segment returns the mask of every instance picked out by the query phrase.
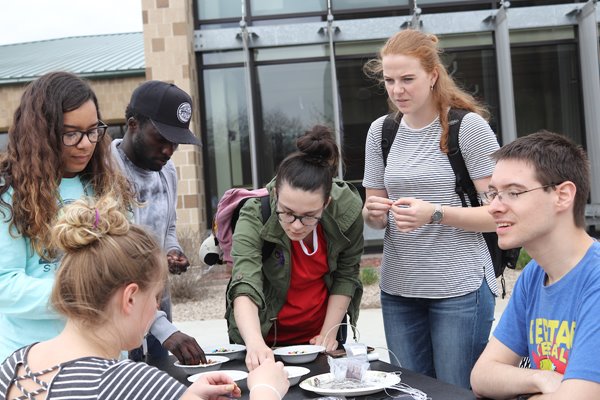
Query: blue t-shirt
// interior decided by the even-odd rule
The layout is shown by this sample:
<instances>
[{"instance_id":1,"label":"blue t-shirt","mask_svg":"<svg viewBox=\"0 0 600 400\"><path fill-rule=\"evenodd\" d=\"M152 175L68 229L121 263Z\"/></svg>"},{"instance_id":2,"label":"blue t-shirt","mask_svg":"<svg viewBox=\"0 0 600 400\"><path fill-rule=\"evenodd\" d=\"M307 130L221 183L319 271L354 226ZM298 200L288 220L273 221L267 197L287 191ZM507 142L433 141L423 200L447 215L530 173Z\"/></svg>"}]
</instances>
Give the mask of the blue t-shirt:
<instances>
[{"instance_id":1,"label":"blue t-shirt","mask_svg":"<svg viewBox=\"0 0 600 400\"><path fill-rule=\"evenodd\" d=\"M546 273L533 259L526 267L517 281L510 300L494 333L496 338L519 356L530 356L531 368L553 370L565 375L564 379L582 379L600 383L600 369L597 364L600 359L600 243L594 242L577 265L557 282L544 287Z\"/></svg>"},{"instance_id":2,"label":"blue t-shirt","mask_svg":"<svg viewBox=\"0 0 600 400\"><path fill-rule=\"evenodd\" d=\"M10 221L5 220L10 215L4 208L5 218L0 213L0 362L16 350L31 343L50 339L58 335L64 327L64 320L54 311L49 307L49 298L51 293L55 275L59 265L59 260L46 260L34 251L29 238L18 235L14 236L8 233ZM62 179L59 188L60 198L57 199L58 204L66 204L80 198L85 194L84 187L79 177ZM12 205L13 190L9 189L3 196L3 200Z\"/></svg>"}]
</instances>

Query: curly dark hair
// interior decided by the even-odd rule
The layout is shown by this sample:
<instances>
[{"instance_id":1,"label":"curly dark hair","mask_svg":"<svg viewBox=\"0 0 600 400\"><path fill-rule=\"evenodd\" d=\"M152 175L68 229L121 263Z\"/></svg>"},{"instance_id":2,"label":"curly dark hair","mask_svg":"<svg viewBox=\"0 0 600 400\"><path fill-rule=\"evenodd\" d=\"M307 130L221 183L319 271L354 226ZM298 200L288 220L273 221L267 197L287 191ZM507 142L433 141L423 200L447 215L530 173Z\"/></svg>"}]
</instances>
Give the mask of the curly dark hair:
<instances>
[{"instance_id":1,"label":"curly dark hair","mask_svg":"<svg viewBox=\"0 0 600 400\"><path fill-rule=\"evenodd\" d=\"M0 212L5 220L10 222L9 229L12 234L19 234L30 238L34 249L38 254L53 258L57 255L50 242L50 227L57 213L57 192L63 173L62 150L63 114L76 109L91 99L95 105L100 119L97 97L87 82L70 73L64 72L52 72L42 76L29 84L22 95L20 103L14 114L12 125L9 130L7 150L0 156ZM96 146L92 158L80 175L82 182L93 190L94 194L100 196L113 190L120 194L119 202L125 211L133 202L133 193L126 179L115 169L110 153L110 139L107 134ZM12 201L8 204L5 194L12 188Z\"/></svg>"}]
</instances>

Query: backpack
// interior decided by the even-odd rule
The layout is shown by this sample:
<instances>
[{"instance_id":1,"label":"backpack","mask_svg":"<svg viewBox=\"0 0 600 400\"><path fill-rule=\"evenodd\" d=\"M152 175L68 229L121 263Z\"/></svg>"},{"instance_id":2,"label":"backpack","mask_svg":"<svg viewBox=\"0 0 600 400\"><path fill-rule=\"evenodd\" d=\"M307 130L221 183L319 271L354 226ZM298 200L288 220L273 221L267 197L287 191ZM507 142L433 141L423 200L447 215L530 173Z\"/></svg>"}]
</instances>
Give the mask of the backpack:
<instances>
[{"instance_id":1,"label":"backpack","mask_svg":"<svg viewBox=\"0 0 600 400\"><path fill-rule=\"evenodd\" d=\"M241 209L247 200L251 198L260 198L261 202L261 216L263 225L269 218L271 214L270 197L268 191L264 188L252 190L241 188L233 188L226 191L219 201L213 220L211 235L204 240L200 248L200 259L206 264L210 266L217 264L232 263L231 252L233 234L239 215ZM273 252L275 245L274 243L264 241L262 249L262 261L266 260Z\"/></svg>"},{"instance_id":2,"label":"backpack","mask_svg":"<svg viewBox=\"0 0 600 400\"><path fill-rule=\"evenodd\" d=\"M465 110L450 109L448 116L449 131L448 152L448 157L456 178L455 191L460 198L463 207L468 207L466 198L467 196L472 207L482 206L478 194L466 167L459 145L459 131L463 117L469 112ZM496 232L486 232L482 233L489 251L493 264L496 278L501 277L502 295L503 299L506 294L505 281L503 275L504 269L507 268L515 269L521 248L503 250L498 247L498 238ZM399 113L390 113L385 119L383 123L382 132L381 147L383 156L384 166L387 166L387 158L391 147L399 127L399 123L401 116Z\"/></svg>"}]
</instances>

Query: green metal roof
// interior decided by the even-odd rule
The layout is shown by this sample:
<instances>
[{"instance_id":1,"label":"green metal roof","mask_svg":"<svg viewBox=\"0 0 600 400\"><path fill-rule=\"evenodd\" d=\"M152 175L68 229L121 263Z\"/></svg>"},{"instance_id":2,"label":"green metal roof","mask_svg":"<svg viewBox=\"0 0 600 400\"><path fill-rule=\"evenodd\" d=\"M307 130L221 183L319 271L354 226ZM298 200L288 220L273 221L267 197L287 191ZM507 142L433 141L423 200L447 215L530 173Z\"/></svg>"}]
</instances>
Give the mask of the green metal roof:
<instances>
[{"instance_id":1,"label":"green metal roof","mask_svg":"<svg viewBox=\"0 0 600 400\"><path fill-rule=\"evenodd\" d=\"M93 78L98 77L112 77L130 75L144 75L145 68L143 36L142 32L128 33L73 37L33 42L5 45L0 45L0 85L5 84L31 81L48 72L60 70L71 72L83 77Z\"/></svg>"}]
</instances>

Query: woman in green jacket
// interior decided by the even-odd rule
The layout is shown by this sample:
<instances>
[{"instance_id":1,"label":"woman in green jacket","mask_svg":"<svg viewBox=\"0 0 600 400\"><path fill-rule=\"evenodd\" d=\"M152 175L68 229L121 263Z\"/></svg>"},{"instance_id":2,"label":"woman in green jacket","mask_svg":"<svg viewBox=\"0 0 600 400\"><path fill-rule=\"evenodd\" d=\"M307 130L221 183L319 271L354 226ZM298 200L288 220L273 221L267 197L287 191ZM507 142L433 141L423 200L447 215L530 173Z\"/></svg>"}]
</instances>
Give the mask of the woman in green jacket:
<instances>
[{"instance_id":1,"label":"woman in green jacket","mask_svg":"<svg viewBox=\"0 0 600 400\"><path fill-rule=\"evenodd\" d=\"M348 313L352 326L356 324L362 292L362 286L359 279L359 265L363 250L363 221L361 215L362 201L356 189L347 183L334 178L338 167L339 155L338 148L329 130L322 126L316 126L297 140L298 151L283 160L273 181L266 186L270 194L271 216L263 225L259 199L249 199L241 210L234 234L231 254L233 259L232 278L227 289L227 306L226 317L228 321L230 341L247 345L246 365L250 371L266 360L275 358L270 347L307 343L321 345L329 351L338 348L337 335L340 323ZM262 260L263 241L274 242L275 248L268 258Z\"/></svg>"}]
</instances>

